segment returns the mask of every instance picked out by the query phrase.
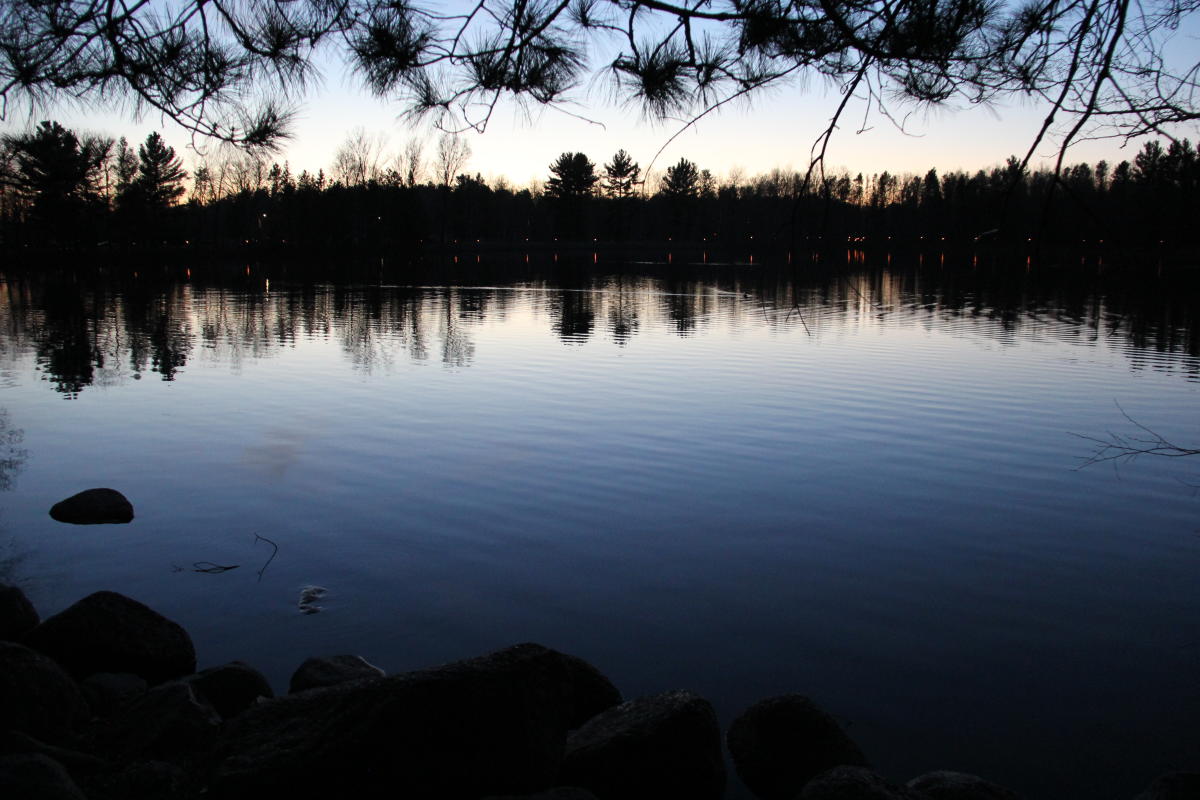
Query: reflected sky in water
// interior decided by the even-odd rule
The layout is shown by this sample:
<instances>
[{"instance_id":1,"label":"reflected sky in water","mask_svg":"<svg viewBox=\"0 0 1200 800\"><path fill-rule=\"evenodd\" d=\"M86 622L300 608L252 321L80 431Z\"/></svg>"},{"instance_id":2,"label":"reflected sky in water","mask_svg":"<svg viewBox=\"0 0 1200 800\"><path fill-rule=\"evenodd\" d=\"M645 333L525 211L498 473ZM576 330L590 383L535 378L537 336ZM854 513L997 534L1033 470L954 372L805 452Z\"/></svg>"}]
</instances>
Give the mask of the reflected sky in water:
<instances>
[{"instance_id":1,"label":"reflected sky in water","mask_svg":"<svg viewBox=\"0 0 1200 800\"><path fill-rule=\"evenodd\" d=\"M101 587L126 592L185 624L205 666L240 657L264 669L278 688L307 655L353 652L396 672L533 639L589 658L630 696L684 686L712 698L725 722L759 697L804 691L840 718L882 772L900 780L937 767L977 772L1037 797L1132 797L1158 772L1195 765L1200 755L1192 724L1200 707L1200 596L1197 591L1200 461L1156 459L1075 470L1092 449L1074 434L1136 433L1119 409L1171 439L1195 446L1200 385L1195 292L1186 286L1016 273L848 269L797 276L745 270L694 281L628 270L626 275L571 273L468 286L416 285L389 276L369 284L312 283L256 272L226 281L7 277L0 287L0 401L28 454L0 500L0 534L24 554L12 571L45 614ZM76 528L55 524L45 512L57 500L91 485L122 489L138 511L132 525ZM328 587L321 614L298 613L300 587ZM192 572L198 560L241 567L218 575ZM257 577L271 550L256 534L279 544L279 556Z\"/></svg>"}]
</instances>

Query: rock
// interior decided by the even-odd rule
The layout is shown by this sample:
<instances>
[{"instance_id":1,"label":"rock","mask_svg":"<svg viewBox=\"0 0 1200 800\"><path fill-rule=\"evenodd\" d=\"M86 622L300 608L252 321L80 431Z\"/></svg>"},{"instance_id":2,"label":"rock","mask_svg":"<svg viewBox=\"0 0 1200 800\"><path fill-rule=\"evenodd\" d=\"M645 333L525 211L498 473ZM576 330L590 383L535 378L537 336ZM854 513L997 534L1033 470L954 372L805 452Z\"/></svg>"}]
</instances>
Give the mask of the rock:
<instances>
[{"instance_id":1,"label":"rock","mask_svg":"<svg viewBox=\"0 0 1200 800\"><path fill-rule=\"evenodd\" d=\"M298 604L298 610L304 614L311 614L318 613L323 610L323 607L317 604L317 601L324 597L329 591L323 587L312 585L302 587Z\"/></svg>"},{"instance_id":2,"label":"rock","mask_svg":"<svg viewBox=\"0 0 1200 800\"><path fill-rule=\"evenodd\" d=\"M593 793L585 789L577 787L557 787L534 794L497 796L493 795L482 800L599 800Z\"/></svg>"},{"instance_id":3,"label":"rock","mask_svg":"<svg viewBox=\"0 0 1200 800\"><path fill-rule=\"evenodd\" d=\"M525 644L441 667L367 681L358 681L261 702L227 723L214 753L215 773L207 791L210 798L260 798L267 795L306 798L346 796L347 776L354 776L355 797L435 797L447 800L540 791L555 784L566 734L581 697L595 691L593 686L577 684L581 673L575 660L539 645Z\"/></svg>"},{"instance_id":4,"label":"rock","mask_svg":"<svg viewBox=\"0 0 1200 800\"><path fill-rule=\"evenodd\" d=\"M198 789L188 786L189 774L180 766L166 762L153 760L133 763L117 772L102 776L87 783L86 787L93 796L115 800L163 800L197 796Z\"/></svg>"},{"instance_id":5,"label":"rock","mask_svg":"<svg viewBox=\"0 0 1200 800\"><path fill-rule=\"evenodd\" d=\"M195 651L190 637L182 627L139 602L114 592L100 591L84 598L65 610L45 620L25 637L25 643L55 659L77 678L83 678L97 672L134 673L154 684L195 672Z\"/></svg>"},{"instance_id":6,"label":"rock","mask_svg":"<svg viewBox=\"0 0 1200 800\"><path fill-rule=\"evenodd\" d=\"M0 753L9 754L40 754L46 756L64 766L73 777L97 773L108 768L108 762L93 755L68 748L48 744L18 731L9 730L0 735Z\"/></svg>"},{"instance_id":7,"label":"rock","mask_svg":"<svg viewBox=\"0 0 1200 800\"><path fill-rule=\"evenodd\" d=\"M208 702L222 718L229 719L239 714L257 702L260 697L273 699L274 693L264 674L239 660L221 666L209 668L184 679L200 697Z\"/></svg>"},{"instance_id":8,"label":"rock","mask_svg":"<svg viewBox=\"0 0 1200 800\"><path fill-rule=\"evenodd\" d=\"M190 685L182 682L171 682L154 687L99 726L95 733L95 749L119 758L160 759L186 754L209 743L220 724L220 717L212 707L197 699Z\"/></svg>"},{"instance_id":9,"label":"rock","mask_svg":"<svg viewBox=\"0 0 1200 800\"><path fill-rule=\"evenodd\" d=\"M561 654L562 660L570 675L570 682L573 688L573 701L568 723L571 729L577 728L605 710L615 707L622 702L622 695L612 682L590 663L576 656Z\"/></svg>"},{"instance_id":10,"label":"rock","mask_svg":"<svg viewBox=\"0 0 1200 800\"><path fill-rule=\"evenodd\" d=\"M24 732L36 738L49 742L60 742L70 739L74 731L89 720L88 708L79 687L63 669L51 659L20 644L0 641L0 727Z\"/></svg>"},{"instance_id":11,"label":"rock","mask_svg":"<svg viewBox=\"0 0 1200 800\"><path fill-rule=\"evenodd\" d=\"M310 658L303 662L290 679L289 693L296 693L309 689L326 687L356 680L385 677L386 673L381 669L371 664L359 656L353 655L337 655L324 658Z\"/></svg>"},{"instance_id":12,"label":"rock","mask_svg":"<svg viewBox=\"0 0 1200 800\"><path fill-rule=\"evenodd\" d=\"M1137 796L1136 800L1194 800L1200 796L1200 772L1172 772L1161 775L1154 780L1143 793Z\"/></svg>"},{"instance_id":13,"label":"rock","mask_svg":"<svg viewBox=\"0 0 1200 800\"><path fill-rule=\"evenodd\" d=\"M822 773L806 783L802 792L798 795L797 800L925 800L925 796L918 792L889 782L867 769L856 766L840 766Z\"/></svg>"},{"instance_id":14,"label":"rock","mask_svg":"<svg viewBox=\"0 0 1200 800\"><path fill-rule=\"evenodd\" d=\"M28 800L86 800L85 796L61 764L42 754L11 754L0 756L0 797Z\"/></svg>"},{"instance_id":15,"label":"rock","mask_svg":"<svg viewBox=\"0 0 1200 800\"><path fill-rule=\"evenodd\" d=\"M844 765L866 765L866 759L855 743L844 733L835 720L808 698L798 694L790 694L766 699L754 704L733 722L728 732L727 742L737 773L752 792L764 800L792 800L813 777L833 767Z\"/></svg>"},{"instance_id":16,"label":"rock","mask_svg":"<svg viewBox=\"0 0 1200 800\"><path fill-rule=\"evenodd\" d=\"M149 686L145 679L131 673L95 673L82 681L80 685L88 702L94 716L103 718L108 717L145 693Z\"/></svg>"},{"instance_id":17,"label":"rock","mask_svg":"<svg viewBox=\"0 0 1200 800\"><path fill-rule=\"evenodd\" d=\"M1013 791L970 774L950 771L934 771L910 780L907 784L908 788L916 790L931 800L1020 800L1020 796Z\"/></svg>"},{"instance_id":18,"label":"rock","mask_svg":"<svg viewBox=\"0 0 1200 800\"><path fill-rule=\"evenodd\" d=\"M0 640L16 641L38 625L41 618L22 590L14 586L0 584Z\"/></svg>"},{"instance_id":19,"label":"rock","mask_svg":"<svg viewBox=\"0 0 1200 800\"><path fill-rule=\"evenodd\" d=\"M63 500L53 506L49 513L52 518L60 522L75 524L128 523L134 518L133 507L127 498L118 491L107 488L95 488L81 492Z\"/></svg>"},{"instance_id":20,"label":"rock","mask_svg":"<svg viewBox=\"0 0 1200 800\"><path fill-rule=\"evenodd\" d=\"M628 701L596 716L570 735L559 779L561 783L582 786L602 800L621 800L681 798L695 799L720 798L724 792L725 777L718 722L712 706L704 699L688 691L674 691Z\"/></svg>"}]
</instances>

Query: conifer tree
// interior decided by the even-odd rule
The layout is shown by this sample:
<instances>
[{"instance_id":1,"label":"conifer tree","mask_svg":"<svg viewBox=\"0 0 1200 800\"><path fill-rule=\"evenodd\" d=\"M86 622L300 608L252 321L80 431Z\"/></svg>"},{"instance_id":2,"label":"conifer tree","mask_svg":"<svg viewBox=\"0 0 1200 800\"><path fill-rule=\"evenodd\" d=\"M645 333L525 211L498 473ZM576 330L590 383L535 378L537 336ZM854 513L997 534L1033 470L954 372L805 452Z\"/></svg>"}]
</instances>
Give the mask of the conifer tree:
<instances>
[{"instance_id":1,"label":"conifer tree","mask_svg":"<svg viewBox=\"0 0 1200 800\"><path fill-rule=\"evenodd\" d=\"M609 197L616 198L627 198L633 195L640 176L640 167L624 149L620 149L613 157L612 161L604 165L605 174L602 185L604 193Z\"/></svg>"},{"instance_id":2,"label":"conifer tree","mask_svg":"<svg viewBox=\"0 0 1200 800\"><path fill-rule=\"evenodd\" d=\"M545 189L547 195L561 199L582 198L590 195L599 178L595 173L595 165L582 153L564 152L550 166L551 178L546 182Z\"/></svg>"},{"instance_id":3,"label":"conifer tree","mask_svg":"<svg viewBox=\"0 0 1200 800\"><path fill-rule=\"evenodd\" d=\"M138 201L151 208L164 209L172 204L185 193L183 182L187 177L187 173L182 166L182 161L176 154L175 150L165 144L158 132L152 132L138 150L138 171L129 191L135 193Z\"/></svg>"}]
</instances>

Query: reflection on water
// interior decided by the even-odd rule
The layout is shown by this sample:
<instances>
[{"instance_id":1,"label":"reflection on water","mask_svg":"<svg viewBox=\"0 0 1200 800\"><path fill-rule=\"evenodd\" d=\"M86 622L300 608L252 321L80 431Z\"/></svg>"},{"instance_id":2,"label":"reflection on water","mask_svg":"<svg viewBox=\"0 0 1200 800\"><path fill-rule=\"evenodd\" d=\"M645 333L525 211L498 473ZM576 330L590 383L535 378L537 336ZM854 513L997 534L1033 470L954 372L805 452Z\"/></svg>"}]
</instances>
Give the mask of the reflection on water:
<instances>
[{"instance_id":1,"label":"reflection on water","mask_svg":"<svg viewBox=\"0 0 1200 800\"><path fill-rule=\"evenodd\" d=\"M96 589L119 589L179 620L194 636L203 666L245 658L282 688L300 660L318 653L356 652L392 671L418 668L533 639L594 660L630 696L687 686L712 699L724 723L753 701L781 692L804 691L845 721L879 771L900 781L937 767L975 772L1011 785L1028 798L1129 798L1157 773L1200 761L1194 721L1200 711L1200 595L1196 591L1199 459L1143 459L1128 467L1075 469L1093 450L1072 434L1137 433L1119 410L1179 444L1200 442L1196 289L1184 281L1033 270L871 268L858 259L844 270L713 267L703 274L651 264L614 272L493 273L433 285L423 276L376 274L370 282L315 282L242 268L235 277L5 275L0 282L0 479L20 468L22 478L1 495L0 580L14 570L45 615ZM137 509L132 524L82 532L53 522L45 511L61 498L97 485L122 489ZM296 598L307 586L327 587L320 614L300 614ZM218 574L171 567L199 563L243 566ZM735 780L729 798L749 797Z\"/></svg>"},{"instance_id":2,"label":"reflection on water","mask_svg":"<svg viewBox=\"0 0 1200 800\"><path fill-rule=\"evenodd\" d=\"M791 273L760 272L723 280L703 281L604 274L566 280L533 280L495 288L426 288L398 285L289 284L264 278L232 285L138 280L90 285L77 279L54 281L27 275L0 277L0 319L5 335L0 347L9 359L32 347L45 378L66 397L77 397L88 385L114 386L150 373L171 382L196 358L240 366L244 360L266 358L306 337L334 337L352 364L367 372L394 364L399 357L423 362L435 357L448 367L469 368L475 356L474 328L504 319L521 293L542 295L543 324L566 345L581 345L598 336L624 346L637 335L643 320L662 321L682 337L717 321L734 328L746 323L818 337L849 324L864 326L889 315L950 332L965 325L1003 345L1040 336L1080 344L1114 343L1130 348L1132 368L1196 369L1195 359L1163 360L1142 353L1200 354L1194 290L1151 281L1116 285L1073 274L977 274L882 271Z\"/></svg>"}]
</instances>

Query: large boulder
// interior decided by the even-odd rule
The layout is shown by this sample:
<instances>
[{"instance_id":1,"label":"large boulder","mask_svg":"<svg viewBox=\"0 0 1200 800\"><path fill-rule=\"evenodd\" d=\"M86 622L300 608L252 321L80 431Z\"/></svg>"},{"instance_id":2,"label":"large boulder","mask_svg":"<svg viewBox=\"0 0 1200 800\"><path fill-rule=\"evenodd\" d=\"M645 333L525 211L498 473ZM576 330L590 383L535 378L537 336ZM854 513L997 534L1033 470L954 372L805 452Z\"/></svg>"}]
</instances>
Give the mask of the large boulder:
<instances>
[{"instance_id":1,"label":"large boulder","mask_svg":"<svg viewBox=\"0 0 1200 800\"><path fill-rule=\"evenodd\" d=\"M64 766L73 777L77 779L81 776L90 776L109 768L109 762L92 754L70 748L48 744L19 731L10 730L0 733L0 753L9 754L38 754L46 756Z\"/></svg>"},{"instance_id":2,"label":"large boulder","mask_svg":"<svg viewBox=\"0 0 1200 800\"><path fill-rule=\"evenodd\" d=\"M1015 792L971 774L949 771L935 771L917 777L907 783L908 788L919 791L931 800L1020 800L1020 796Z\"/></svg>"},{"instance_id":3,"label":"large boulder","mask_svg":"<svg viewBox=\"0 0 1200 800\"><path fill-rule=\"evenodd\" d=\"M336 656L310 658L304 661L291 677L288 693L295 693L315 688L322 688L356 680L385 677L386 672L356 655L334 655Z\"/></svg>"},{"instance_id":4,"label":"large boulder","mask_svg":"<svg viewBox=\"0 0 1200 800\"><path fill-rule=\"evenodd\" d=\"M62 765L42 754L10 754L0 756L0 797L24 800L86 800L85 796Z\"/></svg>"},{"instance_id":5,"label":"large boulder","mask_svg":"<svg viewBox=\"0 0 1200 800\"><path fill-rule=\"evenodd\" d=\"M798 795L797 800L926 800L924 795L914 790L891 783L865 768L854 766L840 766L822 773L806 783L802 792Z\"/></svg>"},{"instance_id":6,"label":"large boulder","mask_svg":"<svg viewBox=\"0 0 1200 800\"><path fill-rule=\"evenodd\" d=\"M40 621L39 614L20 588L13 586L0 584L0 640L18 640L38 625Z\"/></svg>"},{"instance_id":7,"label":"large boulder","mask_svg":"<svg viewBox=\"0 0 1200 800\"><path fill-rule=\"evenodd\" d=\"M1171 772L1159 776L1150 784L1144 792L1137 796L1136 800L1193 800L1200 797L1200 772Z\"/></svg>"},{"instance_id":8,"label":"large boulder","mask_svg":"<svg viewBox=\"0 0 1200 800\"><path fill-rule=\"evenodd\" d=\"M353 776L355 798L400 797L476 798L490 794L518 794L544 790L555 783L566 735L579 708L595 702L592 672L580 671L577 660L535 644L522 644L481 657L426 670L308 691L257 704L226 724L216 751L209 798L254 798L288 795L293 800L346 796L349 776Z\"/></svg>"},{"instance_id":9,"label":"large boulder","mask_svg":"<svg viewBox=\"0 0 1200 800\"><path fill-rule=\"evenodd\" d=\"M52 518L60 522L76 524L130 523L134 516L133 507L128 499L118 491L108 488L95 488L81 492L63 500L53 506L49 513Z\"/></svg>"},{"instance_id":10,"label":"large boulder","mask_svg":"<svg viewBox=\"0 0 1200 800\"><path fill-rule=\"evenodd\" d=\"M145 693L149 687L147 681L140 676L129 673L94 673L79 683L95 717L105 718L120 710Z\"/></svg>"},{"instance_id":11,"label":"large boulder","mask_svg":"<svg viewBox=\"0 0 1200 800\"><path fill-rule=\"evenodd\" d=\"M119 759L167 759L188 754L207 745L215 734L221 722L220 717L212 707L197 698L189 685L182 682L170 682L153 688L99 725L94 732L95 749Z\"/></svg>"},{"instance_id":12,"label":"large boulder","mask_svg":"<svg viewBox=\"0 0 1200 800\"><path fill-rule=\"evenodd\" d=\"M602 800L651 800L720 798L724 792L725 776L718 721L710 703L688 691L673 691L658 695L631 700L598 715L570 735L559 779L559 783L586 787Z\"/></svg>"},{"instance_id":13,"label":"large boulder","mask_svg":"<svg viewBox=\"0 0 1200 800\"><path fill-rule=\"evenodd\" d=\"M196 666L195 651L190 637L182 627L141 603L114 592L102 591L88 596L61 612L45 620L25 637L25 643L55 659L77 678L83 678L96 672L133 673L154 684L193 673Z\"/></svg>"},{"instance_id":14,"label":"large boulder","mask_svg":"<svg viewBox=\"0 0 1200 800\"><path fill-rule=\"evenodd\" d=\"M731 724L727 737L727 742L737 773L749 789L762 800L792 800L813 777L831 768L842 765L865 766L867 762L859 748L842 730L835 720L807 697L796 693L765 699L751 706Z\"/></svg>"},{"instance_id":15,"label":"large boulder","mask_svg":"<svg viewBox=\"0 0 1200 800\"><path fill-rule=\"evenodd\" d=\"M77 684L58 664L44 655L17 643L0 641L0 728L21 731L46 742L59 742L70 739L74 732L89 719L88 707Z\"/></svg>"},{"instance_id":16,"label":"large boulder","mask_svg":"<svg viewBox=\"0 0 1200 800\"><path fill-rule=\"evenodd\" d=\"M264 674L239 660L227 664L206 669L184 679L202 699L206 700L224 719L232 718L253 705L261 698L274 698L274 693Z\"/></svg>"}]
</instances>

